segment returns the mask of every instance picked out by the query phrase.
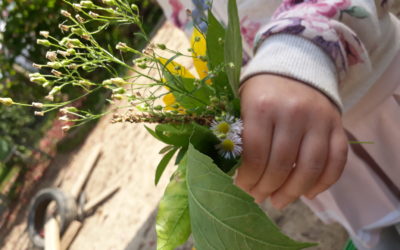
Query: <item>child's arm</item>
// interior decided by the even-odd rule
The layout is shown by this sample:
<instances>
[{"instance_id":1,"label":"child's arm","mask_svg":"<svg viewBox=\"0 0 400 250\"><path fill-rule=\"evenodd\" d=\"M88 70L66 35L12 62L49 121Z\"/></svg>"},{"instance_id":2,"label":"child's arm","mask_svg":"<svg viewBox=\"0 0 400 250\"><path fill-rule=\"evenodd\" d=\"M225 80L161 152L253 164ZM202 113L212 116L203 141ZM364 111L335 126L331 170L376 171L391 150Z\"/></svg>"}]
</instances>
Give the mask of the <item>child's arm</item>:
<instances>
[{"instance_id":1,"label":"child's arm","mask_svg":"<svg viewBox=\"0 0 400 250\"><path fill-rule=\"evenodd\" d=\"M250 193L260 202L269 196L276 207L281 208L305 194L311 198L328 188L338 180L346 162L347 154L347 142L341 122L340 111L342 100L339 94L339 86L347 104L365 93L373 82L367 82L380 73L377 69L384 68L384 64L391 60L390 50L398 51L398 43L389 37L398 30L393 19L387 12L389 1L383 0L322 0L308 1L284 0L271 22L260 30L256 47L257 53L244 73L244 84L241 91L242 103L242 114L244 121L244 162L238 173L237 184ZM371 72L371 63L375 68Z\"/></svg>"}]
</instances>

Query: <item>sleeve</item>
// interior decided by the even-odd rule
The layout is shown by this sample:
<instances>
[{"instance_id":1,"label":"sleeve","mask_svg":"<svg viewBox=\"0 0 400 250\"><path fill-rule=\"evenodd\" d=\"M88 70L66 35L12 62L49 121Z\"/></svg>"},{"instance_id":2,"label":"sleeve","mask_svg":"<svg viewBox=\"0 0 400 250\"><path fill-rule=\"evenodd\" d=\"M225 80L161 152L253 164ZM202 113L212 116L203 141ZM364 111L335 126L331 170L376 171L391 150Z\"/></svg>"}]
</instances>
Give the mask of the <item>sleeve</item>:
<instances>
[{"instance_id":1,"label":"sleeve","mask_svg":"<svg viewBox=\"0 0 400 250\"><path fill-rule=\"evenodd\" d=\"M284 0L273 15L269 23L262 27L257 34L254 49L255 55L242 74L242 82L257 74L268 73L283 75L300 81L310 85L325 94L341 109L342 102L339 92L346 84L350 84L357 79L356 72L372 72L371 55L377 48L385 45L382 39L383 34L390 32L387 28L392 21L388 11L390 4L390 0Z\"/></svg>"}]
</instances>

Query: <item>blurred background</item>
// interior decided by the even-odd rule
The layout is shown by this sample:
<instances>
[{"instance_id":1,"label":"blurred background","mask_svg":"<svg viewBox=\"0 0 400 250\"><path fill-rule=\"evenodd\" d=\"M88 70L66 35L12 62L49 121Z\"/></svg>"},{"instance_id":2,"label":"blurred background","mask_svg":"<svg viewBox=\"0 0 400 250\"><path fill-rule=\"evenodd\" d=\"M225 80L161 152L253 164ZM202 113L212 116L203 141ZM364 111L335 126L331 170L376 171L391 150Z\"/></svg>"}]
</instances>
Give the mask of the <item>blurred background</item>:
<instances>
[{"instance_id":1,"label":"blurred background","mask_svg":"<svg viewBox=\"0 0 400 250\"><path fill-rule=\"evenodd\" d=\"M63 37L62 31L57 27L64 20L59 11L67 8L66 4L59 0L20 0L14 1L0 0L0 95L10 97L16 101L27 103L42 101L47 92L42 87L29 81L29 74L37 71L31 63L45 63L46 48L35 44L40 31L48 31L55 37ZM68 135L63 134L60 128L65 124L57 120L57 114L53 113L42 117L33 115L33 109L16 106L6 107L0 104L0 216L8 206L17 199L29 171L38 168L44 168L57 151L65 152L73 149L85 139L85 135L93 128L95 122L90 123L71 131ZM113 48L120 41L132 44L136 49L145 47L144 41L135 35L135 26L123 27L110 26L106 32L102 32L97 38L105 46L109 45ZM150 33L163 16L160 9L153 1L147 0L136 1L141 11L145 30ZM83 101L75 104L87 109L97 112L104 110L106 105L105 98L109 93L103 91L91 96ZM102 79L102 75L96 72L89 77L94 80ZM64 97L71 98L78 93L67 90Z\"/></svg>"},{"instance_id":2,"label":"blurred background","mask_svg":"<svg viewBox=\"0 0 400 250\"><path fill-rule=\"evenodd\" d=\"M99 193L116 185L120 187L119 191L108 201L83 220L80 231L68 249L152 250L156 248L155 224L156 208L173 168L169 168L157 187L153 183L155 169L161 157L158 153L163 145L152 138L140 124L111 124L112 114L107 115L98 121L92 121L63 134L61 127L72 124L59 120L60 114L55 112L41 116L34 116L34 109L15 106L6 107L0 104L0 249L12 250L35 249L27 234L27 207L33 196L42 188L57 187L68 192L79 177L88 159L92 155L95 148L101 148L100 159L94 167L84 188L85 197L90 200L97 197ZM43 102L46 91L39 86L29 81L29 74L37 71L31 63L45 63L46 48L35 43L40 31L48 31L53 36L59 38L64 37L58 26L65 19L60 14L61 9L71 10L62 0L0 0L0 97L11 97L14 101L26 103ZM262 207L275 222L285 233L298 240L320 242L319 246L312 249L335 250L343 248L348 236L345 231L338 225L325 226L300 200L282 212L276 211L266 202ZM158 5L152 0L130 0L139 6L145 31L153 38L153 42L165 44L171 49L185 52L190 46L185 34L164 19L162 12ZM135 36L136 26L109 26L106 32L102 32L95 37L102 45L117 53L114 48L118 42L124 42L138 50L147 46L140 36ZM106 91L99 91L81 101L72 104L78 107L97 113L115 108L107 103L106 98L111 94ZM63 95L59 97L61 102L64 98L70 99L80 94L70 89L63 89ZM88 73L92 81L104 79L99 71ZM193 70L192 60L184 57L180 63ZM180 250L191 250L193 245L189 242ZM124 56L127 62L131 59ZM124 74L123 69L118 69Z\"/></svg>"}]
</instances>

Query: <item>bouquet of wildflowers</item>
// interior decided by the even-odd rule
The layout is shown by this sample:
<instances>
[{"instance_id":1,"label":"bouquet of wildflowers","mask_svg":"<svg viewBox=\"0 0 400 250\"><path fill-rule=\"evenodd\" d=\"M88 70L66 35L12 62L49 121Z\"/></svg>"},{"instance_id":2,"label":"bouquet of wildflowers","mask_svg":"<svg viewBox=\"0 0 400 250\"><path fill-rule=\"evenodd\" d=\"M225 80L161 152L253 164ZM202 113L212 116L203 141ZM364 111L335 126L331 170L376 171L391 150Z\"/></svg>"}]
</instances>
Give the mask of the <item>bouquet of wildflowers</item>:
<instances>
[{"instance_id":1,"label":"bouquet of wildflowers","mask_svg":"<svg viewBox=\"0 0 400 250\"><path fill-rule=\"evenodd\" d=\"M45 73L30 74L31 81L49 90L45 103L19 104L8 98L1 98L0 103L7 105L23 105L36 107L35 115L42 115L58 108L64 115L61 119L73 122L75 126L100 117L105 114L96 114L70 106L73 102L104 88L111 90L110 102L124 101L129 104L127 113L114 115L112 122L157 123L155 129L146 128L150 134L167 145L159 152L164 155L157 168L155 178L155 185L174 156L177 169L172 176L159 206L156 228L158 237L156 249L163 250L173 249L184 243L192 233L198 250L245 249L300 249L308 247L312 244L293 241L281 233L249 195L234 185L231 177L239 164L242 147L241 133L243 126L240 116L240 101L238 97L239 80L242 61L242 46L236 0L228 0L229 25L225 29L208 10L206 34L195 27L191 40L192 48L185 53L171 50L164 44L151 44L142 52L122 42L115 45L121 56L115 56L112 48L103 48L95 39L96 34L105 31L110 24L134 24L140 29L139 35L150 42L142 27L138 6L126 0L103 0L101 5L91 1L67 2L74 10L74 14L65 10L60 13L67 18L59 27L67 34L60 40L45 31L41 32L43 39L36 40L38 44L48 47L46 65L33 65ZM54 103L54 97L61 94L66 87L79 88L83 94L79 98ZM199 76L195 77L184 67L174 60L179 57L191 57ZM84 74L100 70L106 72L109 77L99 82L89 81ZM132 64L123 60L124 53L132 53L136 56ZM133 73L122 77L116 69L118 65ZM161 51L171 53L169 58L159 56ZM70 126L64 126L64 131L70 130ZM155 78L150 72L157 72ZM146 79L142 84L139 78Z\"/></svg>"}]
</instances>

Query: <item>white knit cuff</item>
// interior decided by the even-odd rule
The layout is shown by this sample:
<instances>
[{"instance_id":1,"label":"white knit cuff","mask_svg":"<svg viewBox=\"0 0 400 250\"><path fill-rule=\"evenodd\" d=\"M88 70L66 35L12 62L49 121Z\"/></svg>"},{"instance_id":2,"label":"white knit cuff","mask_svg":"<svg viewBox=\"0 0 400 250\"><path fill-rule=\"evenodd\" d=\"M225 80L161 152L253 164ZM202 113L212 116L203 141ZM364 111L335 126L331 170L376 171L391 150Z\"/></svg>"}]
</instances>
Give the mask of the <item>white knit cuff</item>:
<instances>
[{"instance_id":1,"label":"white knit cuff","mask_svg":"<svg viewBox=\"0 0 400 250\"><path fill-rule=\"evenodd\" d=\"M242 83L254 76L259 74L268 73L280 75L292 78L310 85L319 90L326 95L337 105L339 109L342 109L342 103L339 95L338 82L338 78L335 65L329 56L320 48L307 39L298 36L287 34L278 34L272 36L265 40L258 50L254 57L245 68L240 79Z\"/></svg>"}]
</instances>

